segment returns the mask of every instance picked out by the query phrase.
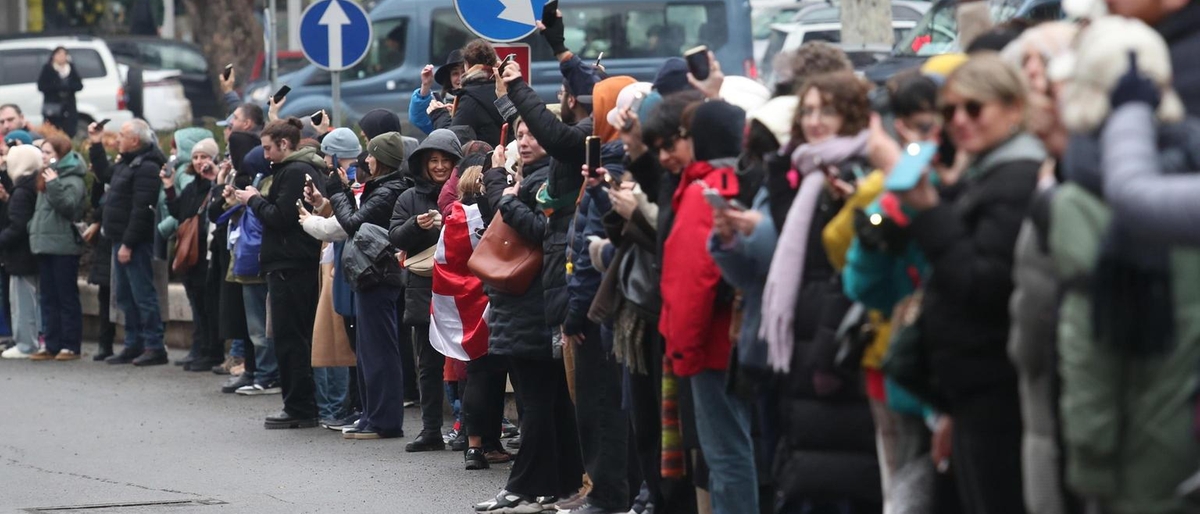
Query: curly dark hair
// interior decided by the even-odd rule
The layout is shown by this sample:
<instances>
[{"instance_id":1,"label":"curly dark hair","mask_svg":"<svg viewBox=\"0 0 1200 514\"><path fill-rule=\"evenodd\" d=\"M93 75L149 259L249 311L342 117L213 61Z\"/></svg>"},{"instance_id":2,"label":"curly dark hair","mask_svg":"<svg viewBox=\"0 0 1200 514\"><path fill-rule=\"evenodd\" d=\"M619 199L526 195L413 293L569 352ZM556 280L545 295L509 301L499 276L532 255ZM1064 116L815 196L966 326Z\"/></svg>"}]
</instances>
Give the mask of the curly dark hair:
<instances>
[{"instance_id":1,"label":"curly dark hair","mask_svg":"<svg viewBox=\"0 0 1200 514\"><path fill-rule=\"evenodd\" d=\"M831 44L820 41L806 42L798 49L786 56L780 54L775 68L777 72L777 94L791 94L809 77L821 74L853 70L853 66L849 58L843 50Z\"/></svg>"},{"instance_id":2,"label":"curly dark hair","mask_svg":"<svg viewBox=\"0 0 1200 514\"><path fill-rule=\"evenodd\" d=\"M467 44L462 51L463 58L468 66L483 65L493 67L498 64L498 60L496 52L492 44L483 39L475 39Z\"/></svg>"},{"instance_id":3,"label":"curly dark hair","mask_svg":"<svg viewBox=\"0 0 1200 514\"><path fill-rule=\"evenodd\" d=\"M802 129L803 99L810 90L815 89L821 94L822 102L833 107L843 118L843 123L838 136L853 136L869 126L871 112L868 98L869 88L867 83L848 70L811 76L796 92L801 104L797 108L792 126L792 144L795 145L806 142Z\"/></svg>"}]
</instances>

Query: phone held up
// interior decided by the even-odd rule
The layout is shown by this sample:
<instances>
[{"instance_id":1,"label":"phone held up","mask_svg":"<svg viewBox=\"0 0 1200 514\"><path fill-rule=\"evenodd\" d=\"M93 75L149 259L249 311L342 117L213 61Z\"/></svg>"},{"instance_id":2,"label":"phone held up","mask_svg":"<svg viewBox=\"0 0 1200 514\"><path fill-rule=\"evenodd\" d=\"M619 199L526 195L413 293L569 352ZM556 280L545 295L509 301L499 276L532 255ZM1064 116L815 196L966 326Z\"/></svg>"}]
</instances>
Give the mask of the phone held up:
<instances>
[{"instance_id":1,"label":"phone held up","mask_svg":"<svg viewBox=\"0 0 1200 514\"><path fill-rule=\"evenodd\" d=\"M318 111L310 116L310 120L314 126L322 124L324 117L324 111Z\"/></svg>"},{"instance_id":2,"label":"phone held up","mask_svg":"<svg viewBox=\"0 0 1200 514\"><path fill-rule=\"evenodd\" d=\"M704 44L685 51L684 58L688 67L689 72L698 80L702 81L707 79L711 72L708 54L708 48Z\"/></svg>"},{"instance_id":3,"label":"phone held up","mask_svg":"<svg viewBox=\"0 0 1200 514\"><path fill-rule=\"evenodd\" d=\"M97 130L100 130L112 120L108 118L107 118L100 120L96 125Z\"/></svg>"},{"instance_id":4,"label":"phone held up","mask_svg":"<svg viewBox=\"0 0 1200 514\"><path fill-rule=\"evenodd\" d=\"M639 92L635 96L628 108L629 114L634 114L638 113L645 99L645 95ZM634 118L628 115L622 128L622 131L627 132L633 129L635 122Z\"/></svg>"},{"instance_id":5,"label":"phone held up","mask_svg":"<svg viewBox=\"0 0 1200 514\"><path fill-rule=\"evenodd\" d=\"M588 173L590 178L596 178L600 176L599 169L601 166L601 147L600 138L596 136L589 136L585 139L586 155L586 164L588 167Z\"/></svg>"},{"instance_id":6,"label":"phone held up","mask_svg":"<svg viewBox=\"0 0 1200 514\"><path fill-rule=\"evenodd\" d=\"M514 53L508 53L500 63L497 68L502 75L508 65L513 62L516 56Z\"/></svg>"},{"instance_id":7,"label":"phone held up","mask_svg":"<svg viewBox=\"0 0 1200 514\"><path fill-rule=\"evenodd\" d=\"M290 93L291 89L289 85L284 85L272 96L273 103L278 104Z\"/></svg>"},{"instance_id":8,"label":"phone held up","mask_svg":"<svg viewBox=\"0 0 1200 514\"><path fill-rule=\"evenodd\" d=\"M229 80L233 70L233 64L231 63L226 65L222 72L222 80Z\"/></svg>"}]
</instances>

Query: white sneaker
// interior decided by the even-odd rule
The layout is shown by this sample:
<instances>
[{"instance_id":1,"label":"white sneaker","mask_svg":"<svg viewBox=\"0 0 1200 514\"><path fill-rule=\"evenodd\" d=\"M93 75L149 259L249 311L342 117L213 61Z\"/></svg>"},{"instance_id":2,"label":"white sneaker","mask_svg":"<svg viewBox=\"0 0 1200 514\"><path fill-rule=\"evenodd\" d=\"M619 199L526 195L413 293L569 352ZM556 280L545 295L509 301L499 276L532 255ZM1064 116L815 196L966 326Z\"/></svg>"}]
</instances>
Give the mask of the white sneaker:
<instances>
[{"instance_id":1,"label":"white sneaker","mask_svg":"<svg viewBox=\"0 0 1200 514\"><path fill-rule=\"evenodd\" d=\"M16 346L14 346L0 353L0 358L7 359L29 359L32 354L28 354L20 351L20 349Z\"/></svg>"},{"instance_id":2,"label":"white sneaker","mask_svg":"<svg viewBox=\"0 0 1200 514\"><path fill-rule=\"evenodd\" d=\"M273 383L264 387L264 386L257 384L244 386L236 390L236 394L252 396L257 395L262 395L281 394L281 387Z\"/></svg>"}]
</instances>

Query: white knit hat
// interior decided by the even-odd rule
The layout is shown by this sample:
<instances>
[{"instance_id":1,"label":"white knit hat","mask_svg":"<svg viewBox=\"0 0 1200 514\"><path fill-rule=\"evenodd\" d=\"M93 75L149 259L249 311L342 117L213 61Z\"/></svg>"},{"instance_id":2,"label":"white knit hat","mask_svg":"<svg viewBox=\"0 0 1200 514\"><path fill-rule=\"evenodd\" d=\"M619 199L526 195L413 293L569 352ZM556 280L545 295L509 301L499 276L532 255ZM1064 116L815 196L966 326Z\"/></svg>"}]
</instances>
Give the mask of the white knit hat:
<instances>
[{"instance_id":1,"label":"white knit hat","mask_svg":"<svg viewBox=\"0 0 1200 514\"><path fill-rule=\"evenodd\" d=\"M786 95L771 99L761 106L749 113L750 120L757 121L766 127L775 137L781 148L789 143L796 110L799 104L799 98L794 95Z\"/></svg>"},{"instance_id":2,"label":"white knit hat","mask_svg":"<svg viewBox=\"0 0 1200 514\"><path fill-rule=\"evenodd\" d=\"M14 181L25 176L32 174L43 166L42 152L37 147L30 145L19 145L14 147L10 147L5 157L9 176Z\"/></svg>"},{"instance_id":3,"label":"white knit hat","mask_svg":"<svg viewBox=\"0 0 1200 514\"><path fill-rule=\"evenodd\" d=\"M744 110L749 113L761 107L771 99L771 92L767 87L756 81L742 76L726 76L719 92L721 99Z\"/></svg>"}]
</instances>

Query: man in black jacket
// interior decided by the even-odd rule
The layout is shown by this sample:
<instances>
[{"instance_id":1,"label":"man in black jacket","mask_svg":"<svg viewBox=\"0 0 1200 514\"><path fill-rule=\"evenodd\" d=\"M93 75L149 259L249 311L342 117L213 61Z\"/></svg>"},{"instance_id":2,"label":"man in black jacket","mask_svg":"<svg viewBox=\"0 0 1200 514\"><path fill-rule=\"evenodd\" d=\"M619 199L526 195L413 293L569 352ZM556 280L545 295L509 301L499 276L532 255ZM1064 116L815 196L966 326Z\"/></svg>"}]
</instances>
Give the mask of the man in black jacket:
<instances>
[{"instance_id":1,"label":"man in black jacket","mask_svg":"<svg viewBox=\"0 0 1200 514\"><path fill-rule=\"evenodd\" d=\"M318 416L311 363L312 333L319 294L319 256L321 243L304 232L299 222L299 211L307 176L322 193L325 181L321 172L326 165L313 148L298 149L302 124L296 117L272 121L262 132L261 139L265 157L271 162L272 182L265 197L252 185L236 192L237 200L252 210L264 227L260 259L262 271L266 273L273 333L284 405L283 412L266 418L264 426L268 429L311 428L317 426Z\"/></svg>"},{"instance_id":2,"label":"man in black jacket","mask_svg":"<svg viewBox=\"0 0 1200 514\"><path fill-rule=\"evenodd\" d=\"M113 242L114 273L112 279L118 304L125 316L125 339L123 352L105 359L110 364L132 364L142 366L166 364L168 359L163 340L163 325L152 265L155 207L162 187L160 172L167 159L156 145L156 135L146 122L135 119L122 125L117 141L119 156L115 163L109 164L102 142L103 131L93 123L88 129L90 146L89 154L93 170L98 178L109 185L103 211L102 233Z\"/></svg>"}]
</instances>

